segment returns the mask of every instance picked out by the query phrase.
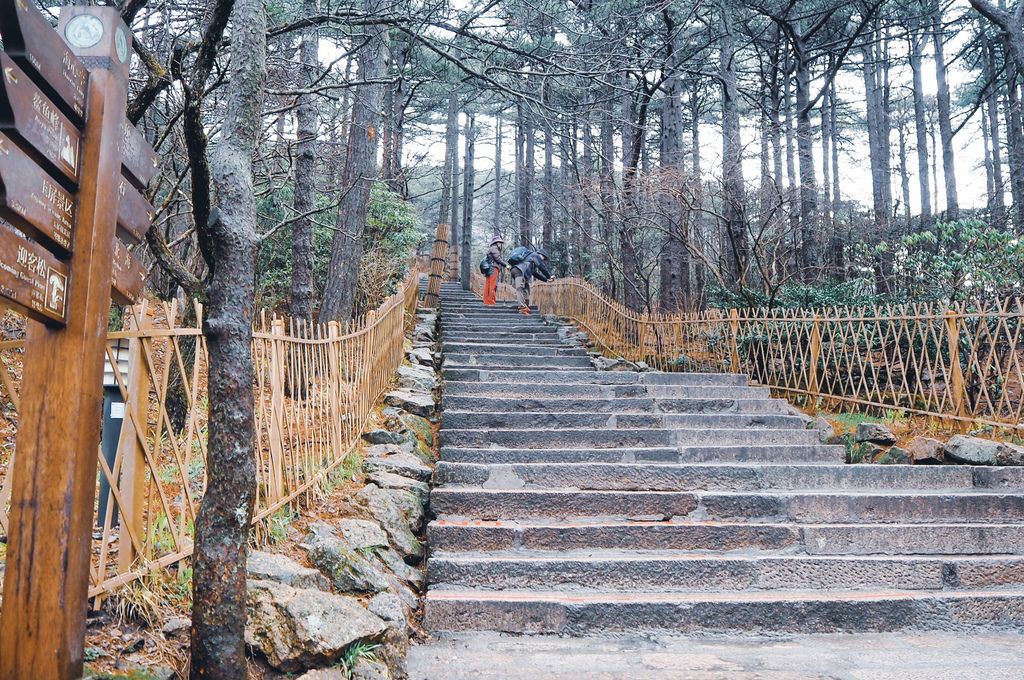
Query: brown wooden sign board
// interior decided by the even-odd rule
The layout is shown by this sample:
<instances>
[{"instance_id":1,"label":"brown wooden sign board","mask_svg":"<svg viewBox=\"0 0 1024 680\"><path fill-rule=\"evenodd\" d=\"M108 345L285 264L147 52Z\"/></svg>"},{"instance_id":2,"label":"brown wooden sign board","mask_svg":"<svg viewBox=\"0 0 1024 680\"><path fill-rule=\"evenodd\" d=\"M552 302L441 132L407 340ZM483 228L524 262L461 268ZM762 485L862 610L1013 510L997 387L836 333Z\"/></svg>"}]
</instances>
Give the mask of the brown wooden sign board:
<instances>
[{"instance_id":1,"label":"brown wooden sign board","mask_svg":"<svg viewBox=\"0 0 1024 680\"><path fill-rule=\"evenodd\" d=\"M146 270L130 253L127 248L119 239L115 239L113 259L112 282L112 293L115 303L124 305L136 303L140 298L145 284Z\"/></svg>"},{"instance_id":2,"label":"brown wooden sign board","mask_svg":"<svg viewBox=\"0 0 1024 680\"><path fill-rule=\"evenodd\" d=\"M28 0L0 0L0 23L5 51L34 76L38 84L71 115L80 121L84 117L88 72L81 61L59 35L54 31L49 22Z\"/></svg>"},{"instance_id":3,"label":"brown wooden sign board","mask_svg":"<svg viewBox=\"0 0 1024 680\"><path fill-rule=\"evenodd\" d=\"M80 134L71 122L6 54L0 53L0 127L10 135L23 141L51 166L73 184L77 184L80 147Z\"/></svg>"},{"instance_id":4,"label":"brown wooden sign board","mask_svg":"<svg viewBox=\"0 0 1024 680\"><path fill-rule=\"evenodd\" d=\"M0 132L0 215L9 219L18 227L29 230L33 236L38 236L49 245L53 245L59 253L70 253L72 249L72 236L76 219L77 207L74 196L63 188L5 135Z\"/></svg>"},{"instance_id":5,"label":"brown wooden sign board","mask_svg":"<svg viewBox=\"0 0 1024 680\"><path fill-rule=\"evenodd\" d=\"M152 179L158 168L158 159L152 147L139 130L127 120L124 123L123 137L119 142L123 168L124 172L138 189L144 189Z\"/></svg>"},{"instance_id":6,"label":"brown wooden sign board","mask_svg":"<svg viewBox=\"0 0 1024 680\"><path fill-rule=\"evenodd\" d=\"M135 243L141 242L153 221L154 217L153 207L138 190L129 183L127 179L121 178L119 186L118 225L130 238Z\"/></svg>"},{"instance_id":7,"label":"brown wooden sign board","mask_svg":"<svg viewBox=\"0 0 1024 680\"><path fill-rule=\"evenodd\" d=\"M30 318L50 325L64 324L66 317L66 302L69 271L67 265L56 258L41 245L27 239L23 233L8 222L0 219L0 296L6 304L23 313Z\"/></svg>"}]
</instances>

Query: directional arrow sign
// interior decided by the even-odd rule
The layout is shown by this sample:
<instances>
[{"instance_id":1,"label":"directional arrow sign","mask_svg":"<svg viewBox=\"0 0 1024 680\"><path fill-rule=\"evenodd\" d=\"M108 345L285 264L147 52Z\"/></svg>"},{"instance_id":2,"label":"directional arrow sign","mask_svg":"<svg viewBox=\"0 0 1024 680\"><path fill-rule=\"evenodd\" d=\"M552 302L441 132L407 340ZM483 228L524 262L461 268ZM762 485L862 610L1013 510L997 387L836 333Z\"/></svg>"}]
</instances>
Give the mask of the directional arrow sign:
<instances>
[{"instance_id":1,"label":"directional arrow sign","mask_svg":"<svg viewBox=\"0 0 1024 680\"><path fill-rule=\"evenodd\" d=\"M68 280L68 269L66 264L60 261L39 244L27 239L24 234L9 223L0 218L0 304L12 307L33 319L52 325L64 323L66 318L66 303Z\"/></svg>"},{"instance_id":2,"label":"directional arrow sign","mask_svg":"<svg viewBox=\"0 0 1024 680\"><path fill-rule=\"evenodd\" d=\"M0 68L4 74L0 82L0 128L28 144L50 166L73 183L77 183L80 142L80 135L69 119L58 110L47 97L6 54L0 53Z\"/></svg>"},{"instance_id":3,"label":"directional arrow sign","mask_svg":"<svg viewBox=\"0 0 1024 680\"><path fill-rule=\"evenodd\" d=\"M112 293L114 301L118 304L132 304L138 300L144 288L146 271L129 252L126 247L119 239L115 239L112 276Z\"/></svg>"},{"instance_id":4,"label":"directional arrow sign","mask_svg":"<svg viewBox=\"0 0 1024 680\"><path fill-rule=\"evenodd\" d=\"M123 126L123 136L119 143L119 149L122 155L123 168L126 174L139 189L145 189L155 174L158 168L158 159L154 150L142 134L136 127L126 120Z\"/></svg>"},{"instance_id":5,"label":"directional arrow sign","mask_svg":"<svg viewBox=\"0 0 1024 680\"><path fill-rule=\"evenodd\" d=\"M84 116L88 73L81 61L53 28L45 17L27 0L0 0L0 23L5 51L12 56L61 107L79 122Z\"/></svg>"},{"instance_id":6,"label":"directional arrow sign","mask_svg":"<svg viewBox=\"0 0 1024 680\"><path fill-rule=\"evenodd\" d=\"M133 242L137 243L143 240L154 218L154 213L151 204L126 179L122 178L119 187L120 200L118 206L118 225L130 238Z\"/></svg>"},{"instance_id":7,"label":"directional arrow sign","mask_svg":"<svg viewBox=\"0 0 1024 680\"><path fill-rule=\"evenodd\" d=\"M77 208L74 197L13 143L9 137L0 132L0 215L12 221L17 227L31 230L34 236L39 236L60 253L69 253L72 247L71 238L75 223Z\"/></svg>"}]
</instances>

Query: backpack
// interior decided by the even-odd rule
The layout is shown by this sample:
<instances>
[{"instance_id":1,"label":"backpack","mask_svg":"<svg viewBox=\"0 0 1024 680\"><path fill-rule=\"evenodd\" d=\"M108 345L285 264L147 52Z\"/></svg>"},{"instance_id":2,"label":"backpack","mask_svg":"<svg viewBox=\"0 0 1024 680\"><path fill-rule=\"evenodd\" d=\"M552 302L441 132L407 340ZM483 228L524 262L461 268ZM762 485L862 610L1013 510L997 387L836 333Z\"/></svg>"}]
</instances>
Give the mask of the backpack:
<instances>
[{"instance_id":1,"label":"backpack","mask_svg":"<svg viewBox=\"0 0 1024 680\"><path fill-rule=\"evenodd\" d=\"M531 252L526 246L519 246L512 250L507 259L508 264L511 266L515 266L525 261Z\"/></svg>"},{"instance_id":2,"label":"backpack","mask_svg":"<svg viewBox=\"0 0 1024 680\"><path fill-rule=\"evenodd\" d=\"M488 256L485 256L479 264L479 269L481 273L485 276L490 276L492 272L493 267Z\"/></svg>"}]
</instances>

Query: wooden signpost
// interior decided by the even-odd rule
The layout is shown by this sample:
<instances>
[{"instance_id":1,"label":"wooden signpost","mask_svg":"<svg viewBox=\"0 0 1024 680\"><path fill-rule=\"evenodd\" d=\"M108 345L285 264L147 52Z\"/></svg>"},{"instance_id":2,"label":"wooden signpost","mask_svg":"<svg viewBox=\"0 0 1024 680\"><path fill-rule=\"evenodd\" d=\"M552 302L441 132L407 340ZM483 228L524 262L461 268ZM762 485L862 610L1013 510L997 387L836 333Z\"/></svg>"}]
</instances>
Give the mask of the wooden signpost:
<instances>
[{"instance_id":1,"label":"wooden signpost","mask_svg":"<svg viewBox=\"0 0 1024 680\"><path fill-rule=\"evenodd\" d=\"M102 400L102 373L111 298L124 305L139 299L146 274L119 237L138 244L154 221L153 209L142 193L158 168L155 153L136 128L125 119L131 36L114 7L63 7L56 32L28 0L0 0L0 31L5 49L0 55L0 302L29 316L14 467L0 630L0 680L39 678L61 680L81 677Z\"/></svg>"}]
</instances>

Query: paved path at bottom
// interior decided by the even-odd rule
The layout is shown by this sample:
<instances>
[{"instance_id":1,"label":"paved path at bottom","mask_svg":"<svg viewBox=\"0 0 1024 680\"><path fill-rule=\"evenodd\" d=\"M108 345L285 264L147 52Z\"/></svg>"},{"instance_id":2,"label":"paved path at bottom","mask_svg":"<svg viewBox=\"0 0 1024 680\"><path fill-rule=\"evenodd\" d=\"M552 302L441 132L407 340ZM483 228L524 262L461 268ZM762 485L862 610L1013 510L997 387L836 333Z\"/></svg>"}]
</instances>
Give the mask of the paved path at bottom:
<instances>
[{"instance_id":1,"label":"paved path at bottom","mask_svg":"<svg viewBox=\"0 0 1024 680\"><path fill-rule=\"evenodd\" d=\"M639 636L572 638L549 636L512 636L495 633L450 634L411 648L408 659L410 680L569 680L822 680L1019 680L1024 678L1024 635L1001 633L970 635L929 632L918 634L790 636L774 638L733 638L708 640L662 636Z\"/></svg>"}]
</instances>

